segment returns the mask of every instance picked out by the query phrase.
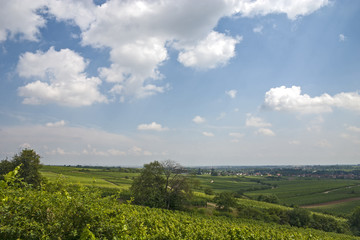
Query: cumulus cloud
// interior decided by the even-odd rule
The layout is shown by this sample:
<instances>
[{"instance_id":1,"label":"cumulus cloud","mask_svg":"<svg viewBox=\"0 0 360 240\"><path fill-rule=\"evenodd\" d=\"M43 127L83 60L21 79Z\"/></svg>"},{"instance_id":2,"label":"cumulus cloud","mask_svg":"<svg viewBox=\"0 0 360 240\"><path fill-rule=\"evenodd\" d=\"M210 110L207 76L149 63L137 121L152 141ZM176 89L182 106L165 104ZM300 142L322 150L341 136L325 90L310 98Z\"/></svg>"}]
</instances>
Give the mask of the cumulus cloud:
<instances>
[{"instance_id":1,"label":"cumulus cloud","mask_svg":"<svg viewBox=\"0 0 360 240\"><path fill-rule=\"evenodd\" d=\"M231 9L224 1L216 1L209 3L186 0L181 2L163 1L109 1L97 7L94 12L95 20L91 22L88 28L82 32L82 44L97 47L106 47L110 49L111 66L99 69L100 76L108 82L115 84L112 93L120 96L121 100L132 98L141 98L164 92L167 88L159 84L158 80L162 78L159 68L168 58L167 47L173 47L182 52L198 50L196 43L205 37L216 25L220 18L231 14ZM204 54L200 57L193 55L204 68L210 68L204 64L217 65L209 58L219 56L210 52L218 49L209 49L208 56ZM198 14L201 9L202 15ZM225 41L229 38L223 37Z\"/></svg>"},{"instance_id":2,"label":"cumulus cloud","mask_svg":"<svg viewBox=\"0 0 360 240\"><path fill-rule=\"evenodd\" d=\"M247 114L247 117L245 125L248 127L258 127L256 128L270 127L271 125L271 124L265 121L261 118L257 117L253 117L251 114Z\"/></svg>"},{"instance_id":3,"label":"cumulus cloud","mask_svg":"<svg viewBox=\"0 0 360 240\"><path fill-rule=\"evenodd\" d=\"M329 0L307 0L303 1L293 0L258 0L256 1L246 0L243 1L238 1L234 4L236 4L236 11L243 16L251 17L257 15L278 14L283 13L287 14L288 18L294 20L298 17L308 15L325 6L329 3Z\"/></svg>"},{"instance_id":4,"label":"cumulus cloud","mask_svg":"<svg viewBox=\"0 0 360 240\"><path fill-rule=\"evenodd\" d=\"M256 133L257 134L267 136L275 136L275 134L271 129L265 128L261 128L257 130Z\"/></svg>"},{"instance_id":5,"label":"cumulus cloud","mask_svg":"<svg viewBox=\"0 0 360 240\"><path fill-rule=\"evenodd\" d=\"M57 51L52 47L46 52L38 51L34 53L27 52L20 57L17 69L19 76L35 80L18 89L18 94L24 98L23 103L36 105L38 104L55 103L61 105L77 107L91 105L96 102L107 102L107 98L99 92L98 87L101 83L100 79L96 77L88 77L84 73L87 63L79 54L69 49L64 49Z\"/></svg>"},{"instance_id":6,"label":"cumulus cloud","mask_svg":"<svg viewBox=\"0 0 360 240\"><path fill-rule=\"evenodd\" d=\"M237 94L237 90L233 89L232 90L226 91L225 92L230 98L234 99L235 98Z\"/></svg>"},{"instance_id":7,"label":"cumulus cloud","mask_svg":"<svg viewBox=\"0 0 360 240\"><path fill-rule=\"evenodd\" d=\"M79 26L81 31L80 36L82 45L88 45L95 48L109 49L110 55L110 66L105 66L99 69L99 77L114 85L110 92L122 101L131 98L142 98L167 91L167 86L158 81L164 78L159 69L164 62L169 58L168 49L172 48L179 51L178 61L185 66L200 69L210 69L225 65L236 55L235 50L236 45L241 41L241 37L234 37L230 35L214 31L220 19L224 17L238 16L247 17L277 13L285 13L291 19L295 19L300 16L309 14L328 4L328 0L311 0L301 1L293 0L221 1L193 1L189 0L175 1L144 1L140 0L132 1L119 1L109 0L97 6L92 0L65 1L51 0L39 0L35 2L28 0L13 0L4 2L0 10L0 42L19 34L25 39L37 41L40 28L46 26L47 16L52 16L56 20ZM28 85L19 92L25 97L25 103L37 104L41 102L60 101L65 105L73 105L74 99L64 103L64 88L42 82L38 81ZM82 77L92 84L93 94L98 95L79 103L79 105L89 105L93 102L102 102L106 100L96 92L96 87L99 83L99 79L89 79ZM48 13L42 15L38 11ZM54 93L59 97L54 99ZM78 90L83 87L74 87Z\"/></svg>"},{"instance_id":8,"label":"cumulus cloud","mask_svg":"<svg viewBox=\"0 0 360 240\"><path fill-rule=\"evenodd\" d=\"M13 0L11 1L1 1L0 16L0 42L4 41L8 38L12 39L16 36L19 35L21 39L24 39L32 41L37 41L40 33L39 28L45 26L46 22L44 18L37 14L37 10L44 8L46 1L44 0L35 1L29 0Z\"/></svg>"},{"instance_id":9,"label":"cumulus cloud","mask_svg":"<svg viewBox=\"0 0 360 240\"><path fill-rule=\"evenodd\" d=\"M195 116L197 117L194 117L192 121L195 123L200 124L205 122L206 121L205 118L204 118L200 116Z\"/></svg>"},{"instance_id":10,"label":"cumulus cloud","mask_svg":"<svg viewBox=\"0 0 360 240\"><path fill-rule=\"evenodd\" d=\"M138 125L137 129L140 130L146 130L161 131L165 131L169 129L166 127L162 127L162 125L155 122L153 122L149 124L142 124Z\"/></svg>"},{"instance_id":11,"label":"cumulus cloud","mask_svg":"<svg viewBox=\"0 0 360 240\"><path fill-rule=\"evenodd\" d=\"M214 137L214 134L211 132L202 132L203 135L207 137Z\"/></svg>"},{"instance_id":12,"label":"cumulus cloud","mask_svg":"<svg viewBox=\"0 0 360 240\"><path fill-rule=\"evenodd\" d=\"M218 32L212 31L205 39L198 42L195 46L185 47L185 49L179 53L178 60L180 62L185 66L190 67L201 69L210 69L225 65L231 58L235 56L235 47L242 39L242 37L238 37L234 38Z\"/></svg>"},{"instance_id":13,"label":"cumulus cloud","mask_svg":"<svg viewBox=\"0 0 360 240\"><path fill-rule=\"evenodd\" d=\"M271 88L267 93L266 91L263 107L273 110L277 111L281 111L296 112L304 114L332 112L334 107L347 109L353 111L360 112L360 97L359 93L355 92L340 93L333 96L325 93L320 96L316 97L311 97L306 94L301 94L301 88L298 86L292 86L290 89L284 86L275 88Z\"/></svg>"},{"instance_id":14,"label":"cumulus cloud","mask_svg":"<svg viewBox=\"0 0 360 240\"><path fill-rule=\"evenodd\" d=\"M86 30L89 26L89 24L96 20L95 16L96 6L92 0L79 0L75 1L71 0L47 0L47 4L48 12L54 16L59 21L69 21L70 23L78 25L82 30Z\"/></svg>"},{"instance_id":15,"label":"cumulus cloud","mask_svg":"<svg viewBox=\"0 0 360 240\"><path fill-rule=\"evenodd\" d=\"M66 122L63 120L61 120L57 122L52 122L46 123L46 126L49 127L61 127L65 126Z\"/></svg>"}]
</instances>

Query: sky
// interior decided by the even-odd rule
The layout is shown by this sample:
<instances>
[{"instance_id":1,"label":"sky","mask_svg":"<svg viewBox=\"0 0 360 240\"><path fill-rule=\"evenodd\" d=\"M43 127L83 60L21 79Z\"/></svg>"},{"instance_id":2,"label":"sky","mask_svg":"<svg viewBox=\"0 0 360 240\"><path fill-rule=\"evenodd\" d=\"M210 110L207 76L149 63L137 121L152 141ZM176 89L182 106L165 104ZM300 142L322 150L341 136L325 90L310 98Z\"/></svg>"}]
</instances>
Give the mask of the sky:
<instances>
[{"instance_id":1,"label":"sky","mask_svg":"<svg viewBox=\"0 0 360 240\"><path fill-rule=\"evenodd\" d=\"M185 166L204 166L235 165L239 166L276 165L360 164L360 1L346 0L213 0L202 1L182 0L125 1L117 0L0 0L0 136L0 159L10 158L24 148L34 149L40 156L43 164L59 165L138 166L156 160L173 160Z\"/></svg>"}]
</instances>

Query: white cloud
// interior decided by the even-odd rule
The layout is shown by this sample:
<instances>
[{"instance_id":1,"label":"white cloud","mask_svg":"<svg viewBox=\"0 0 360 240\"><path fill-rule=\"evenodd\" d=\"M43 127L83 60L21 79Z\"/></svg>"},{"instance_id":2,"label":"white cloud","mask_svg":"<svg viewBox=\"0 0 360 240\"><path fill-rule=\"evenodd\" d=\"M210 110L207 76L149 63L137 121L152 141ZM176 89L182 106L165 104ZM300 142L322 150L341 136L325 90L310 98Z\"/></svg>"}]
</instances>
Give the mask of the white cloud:
<instances>
[{"instance_id":1,"label":"white cloud","mask_svg":"<svg viewBox=\"0 0 360 240\"><path fill-rule=\"evenodd\" d=\"M345 35L341 34L339 34L339 41L342 42L346 40L346 39Z\"/></svg>"},{"instance_id":2,"label":"white cloud","mask_svg":"<svg viewBox=\"0 0 360 240\"><path fill-rule=\"evenodd\" d=\"M220 120L226 117L226 114L227 113L224 112L220 113L220 114L216 119L216 120Z\"/></svg>"},{"instance_id":3,"label":"white cloud","mask_svg":"<svg viewBox=\"0 0 360 240\"><path fill-rule=\"evenodd\" d=\"M341 137L347 140L349 140L353 143L356 144L360 144L360 138L359 140L358 136L354 136L347 134L344 133L340 135Z\"/></svg>"},{"instance_id":4,"label":"white cloud","mask_svg":"<svg viewBox=\"0 0 360 240\"><path fill-rule=\"evenodd\" d=\"M30 149L32 147L31 144L27 143L22 143L20 146L21 149Z\"/></svg>"},{"instance_id":5,"label":"white cloud","mask_svg":"<svg viewBox=\"0 0 360 240\"><path fill-rule=\"evenodd\" d=\"M301 1L295 0L219 1L194 1L190 0L174 1L120 1L110 0L98 6L94 4L92 0L80 0L76 1L66 0L40 0L36 1L24 0L3 1L0 11L0 42L19 34L25 39L35 41L38 37L40 28L45 26L47 20L38 13L39 9L57 20L72 24L78 25L81 31L80 35L82 44L98 48L109 48L111 65L98 69L101 78L114 85L111 92L122 101L133 98L142 98L156 94L165 92L167 88L157 81L163 77L159 68L168 58L168 47L179 51L178 60L186 66L201 69L209 69L225 65L235 56L235 46L241 41L241 37L233 37L213 31L222 17L240 16L247 17L277 13L285 13L290 19L294 19L298 16L309 14L328 4L328 0L309 0ZM27 96L24 102L34 104L46 101L58 102L60 99L53 99L54 94L58 94L63 105L73 105L74 101L64 102L63 90L37 80L22 89L21 94ZM97 96L80 103L78 98L79 105L88 105L97 101L104 102L104 98L95 89ZM92 84L93 90L99 83L99 79L85 79Z\"/></svg>"},{"instance_id":6,"label":"white cloud","mask_svg":"<svg viewBox=\"0 0 360 240\"><path fill-rule=\"evenodd\" d=\"M138 125L137 129L140 130L146 130L161 131L165 131L169 129L166 127L162 127L162 125L155 122L153 122L149 124L142 124Z\"/></svg>"},{"instance_id":7,"label":"white cloud","mask_svg":"<svg viewBox=\"0 0 360 240\"><path fill-rule=\"evenodd\" d=\"M202 132L203 135L207 137L214 137L214 134L211 132Z\"/></svg>"},{"instance_id":8,"label":"white cloud","mask_svg":"<svg viewBox=\"0 0 360 240\"><path fill-rule=\"evenodd\" d=\"M275 136L275 134L271 129L265 128L261 128L257 130L256 133L257 134L263 135L266 136Z\"/></svg>"},{"instance_id":9,"label":"white cloud","mask_svg":"<svg viewBox=\"0 0 360 240\"><path fill-rule=\"evenodd\" d=\"M150 151L144 150L142 148L135 146L131 147L128 151L129 156L130 155L140 156L144 155L142 156L150 156L153 154Z\"/></svg>"},{"instance_id":10,"label":"white cloud","mask_svg":"<svg viewBox=\"0 0 360 240\"><path fill-rule=\"evenodd\" d=\"M226 65L229 60L235 56L235 45L239 43L242 39L242 37L233 38L224 34L212 31L206 38L198 42L196 45L184 48L184 50L179 53L178 61L187 67L191 67L201 69L210 69L225 65Z\"/></svg>"},{"instance_id":11,"label":"white cloud","mask_svg":"<svg viewBox=\"0 0 360 240\"><path fill-rule=\"evenodd\" d=\"M323 148L327 148L332 146L331 145L328 141L329 140L323 139L319 141L316 143L316 146Z\"/></svg>"},{"instance_id":12,"label":"white cloud","mask_svg":"<svg viewBox=\"0 0 360 240\"><path fill-rule=\"evenodd\" d=\"M233 99L236 98L237 92L237 90L233 89L225 92L229 97Z\"/></svg>"},{"instance_id":13,"label":"white cloud","mask_svg":"<svg viewBox=\"0 0 360 240\"><path fill-rule=\"evenodd\" d=\"M75 1L71 0L47 0L48 12L54 15L58 21L73 21L73 23L79 26L82 30L86 30L89 26L89 24L96 20L95 15L96 7L92 0L79 0Z\"/></svg>"},{"instance_id":14,"label":"white cloud","mask_svg":"<svg viewBox=\"0 0 360 240\"><path fill-rule=\"evenodd\" d=\"M107 102L107 98L98 91L98 87L101 83L101 79L94 77L87 77L84 73L87 63L81 56L69 49L64 49L57 51L52 47L46 52L38 51L34 53L27 52L20 57L17 69L19 76L36 80L18 89L18 94L24 98L23 104L31 104L35 105L39 104L54 103L61 105L77 107L90 105L96 102Z\"/></svg>"},{"instance_id":15,"label":"white cloud","mask_svg":"<svg viewBox=\"0 0 360 240\"><path fill-rule=\"evenodd\" d=\"M299 16L303 16L308 15L314 12L322 7L327 5L330 2L327 0L305 0L301 1L297 0L259 0L255 1L246 0L242 1L238 1L235 3L237 6L236 11L242 15L242 16L246 16L250 17L258 15L276 14L283 13L287 14L288 18L294 20Z\"/></svg>"},{"instance_id":16,"label":"white cloud","mask_svg":"<svg viewBox=\"0 0 360 240\"><path fill-rule=\"evenodd\" d=\"M192 121L195 123L200 124L205 122L205 118L204 118L200 116L195 116L197 117L194 117Z\"/></svg>"},{"instance_id":17,"label":"white cloud","mask_svg":"<svg viewBox=\"0 0 360 240\"><path fill-rule=\"evenodd\" d=\"M316 117L312 120L309 123L307 127L307 131L312 132L321 132L322 128L322 124L324 123L324 120L322 116L318 116Z\"/></svg>"},{"instance_id":18,"label":"white cloud","mask_svg":"<svg viewBox=\"0 0 360 240\"><path fill-rule=\"evenodd\" d=\"M300 145L301 142L297 140L292 140L288 142L290 143L288 144L293 145Z\"/></svg>"},{"instance_id":19,"label":"white cloud","mask_svg":"<svg viewBox=\"0 0 360 240\"><path fill-rule=\"evenodd\" d=\"M229 133L229 136L236 138L241 138L245 135L242 133L234 132L230 132L232 133Z\"/></svg>"},{"instance_id":20,"label":"white cloud","mask_svg":"<svg viewBox=\"0 0 360 240\"><path fill-rule=\"evenodd\" d=\"M115 84L116 90L111 92L119 96L121 100L134 98L141 98L163 92L167 89L155 81L162 78L159 68L168 58L167 47L173 47L181 51L186 50L184 46L191 48L208 34L214 28L221 17L231 15L231 6L222 1L204 2L185 0L180 2L166 1L109 1L97 7L92 13L96 20L91 22L88 28L82 31L82 44L97 47L106 47L110 49L111 66L99 69L101 77L108 82ZM208 55L207 59L211 65L216 63L210 60ZM202 12L201 16L197 13ZM206 68L209 66L202 65Z\"/></svg>"},{"instance_id":21,"label":"white cloud","mask_svg":"<svg viewBox=\"0 0 360 240\"><path fill-rule=\"evenodd\" d=\"M256 33L260 33L261 35L263 28L263 26L259 25L261 26L258 26L254 28L253 27L253 32Z\"/></svg>"},{"instance_id":22,"label":"white cloud","mask_svg":"<svg viewBox=\"0 0 360 240\"><path fill-rule=\"evenodd\" d=\"M53 122L46 123L46 126L49 127L61 127L65 126L66 122L64 120L60 120L60 121L52 123Z\"/></svg>"},{"instance_id":23,"label":"white cloud","mask_svg":"<svg viewBox=\"0 0 360 240\"><path fill-rule=\"evenodd\" d=\"M269 127L272 125L269 123L265 122L262 118L256 117L251 116L251 114L247 114L247 117L245 125L248 127L255 127L260 128L265 127Z\"/></svg>"},{"instance_id":24,"label":"white cloud","mask_svg":"<svg viewBox=\"0 0 360 240\"><path fill-rule=\"evenodd\" d=\"M32 41L37 41L39 33L39 28L44 27L46 22L45 19L36 13L36 11L42 9L45 5L45 0L39 0L35 1L29 0L13 0L9 1L1 1L0 16L0 42L4 41L8 38L12 39L19 33L20 38Z\"/></svg>"},{"instance_id":25,"label":"white cloud","mask_svg":"<svg viewBox=\"0 0 360 240\"><path fill-rule=\"evenodd\" d=\"M349 131L356 132L356 133L360 133L360 127L352 126L348 126L346 129Z\"/></svg>"},{"instance_id":26,"label":"white cloud","mask_svg":"<svg viewBox=\"0 0 360 240\"><path fill-rule=\"evenodd\" d=\"M298 112L303 114L316 113L332 112L334 107L342 108L347 109L353 111L360 111L360 95L356 92L341 93L331 96L326 93L318 97L311 97L306 94L301 94L301 88L297 86L292 86L291 88L287 88L284 86L275 88L271 88L265 95L264 107L273 110L279 111Z\"/></svg>"}]
</instances>

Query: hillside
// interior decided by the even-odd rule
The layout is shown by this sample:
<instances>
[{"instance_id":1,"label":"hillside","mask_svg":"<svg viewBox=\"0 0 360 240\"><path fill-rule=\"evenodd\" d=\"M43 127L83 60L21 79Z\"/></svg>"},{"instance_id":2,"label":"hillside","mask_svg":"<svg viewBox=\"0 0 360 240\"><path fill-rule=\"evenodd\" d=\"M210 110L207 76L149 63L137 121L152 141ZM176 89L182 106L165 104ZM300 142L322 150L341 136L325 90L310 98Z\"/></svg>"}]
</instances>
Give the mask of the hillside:
<instances>
[{"instance_id":1,"label":"hillside","mask_svg":"<svg viewBox=\"0 0 360 240\"><path fill-rule=\"evenodd\" d=\"M222 217L207 217L189 213L135 206L128 203L120 204L115 196L111 197L101 197L101 191L97 188L66 184L62 181L54 183L48 183L39 190L24 187L10 186L2 184L0 210L1 215L0 234L0 239L110 239L360 239L347 235L323 232L311 229L304 229L256 221Z\"/></svg>"}]
</instances>

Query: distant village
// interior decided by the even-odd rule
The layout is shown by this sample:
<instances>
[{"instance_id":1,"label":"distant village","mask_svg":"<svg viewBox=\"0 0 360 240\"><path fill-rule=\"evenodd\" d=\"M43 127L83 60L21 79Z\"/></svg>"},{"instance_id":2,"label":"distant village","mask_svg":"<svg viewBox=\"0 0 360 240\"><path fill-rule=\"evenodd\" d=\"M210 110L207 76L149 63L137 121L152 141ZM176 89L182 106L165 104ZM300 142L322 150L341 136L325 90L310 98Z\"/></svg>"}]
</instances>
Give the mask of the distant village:
<instances>
[{"instance_id":1,"label":"distant village","mask_svg":"<svg viewBox=\"0 0 360 240\"><path fill-rule=\"evenodd\" d=\"M275 166L253 167L238 167L234 166L212 167L206 167L192 168L193 174L196 169L196 175L226 176L259 176L273 178L296 177L309 178L320 178L343 179L360 179L360 165L337 165L333 166Z\"/></svg>"}]
</instances>

